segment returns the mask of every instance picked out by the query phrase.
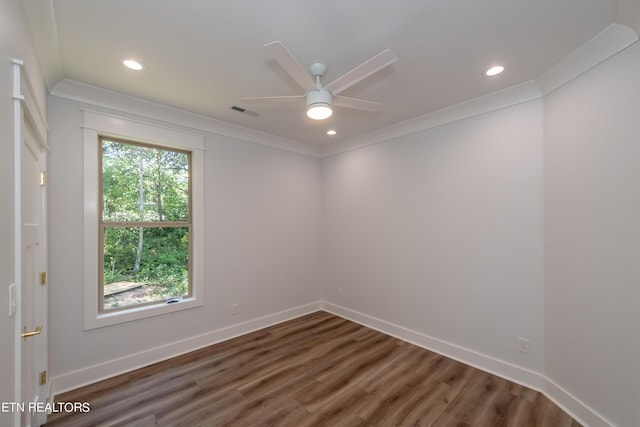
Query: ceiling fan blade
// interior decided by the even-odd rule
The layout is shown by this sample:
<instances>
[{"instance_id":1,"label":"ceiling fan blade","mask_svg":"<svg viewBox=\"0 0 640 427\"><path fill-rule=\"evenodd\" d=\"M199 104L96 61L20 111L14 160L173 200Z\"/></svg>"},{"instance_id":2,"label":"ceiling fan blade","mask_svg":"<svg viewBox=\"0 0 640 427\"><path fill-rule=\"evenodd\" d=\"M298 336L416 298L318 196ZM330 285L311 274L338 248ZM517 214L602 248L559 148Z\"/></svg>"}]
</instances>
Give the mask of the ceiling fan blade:
<instances>
[{"instance_id":1,"label":"ceiling fan blade","mask_svg":"<svg viewBox=\"0 0 640 427\"><path fill-rule=\"evenodd\" d=\"M340 107L350 108L372 112L377 112L381 110L383 105L379 103L353 98L342 96L334 96L333 99L333 105Z\"/></svg>"},{"instance_id":2,"label":"ceiling fan blade","mask_svg":"<svg viewBox=\"0 0 640 427\"><path fill-rule=\"evenodd\" d=\"M391 50L387 49L374 57L325 86L325 89L336 95L359 82L370 76L385 67L393 63L397 60L396 56Z\"/></svg>"},{"instance_id":3,"label":"ceiling fan blade","mask_svg":"<svg viewBox=\"0 0 640 427\"><path fill-rule=\"evenodd\" d=\"M275 41L265 45L265 46L276 61L305 91L317 90L317 88L314 80L296 60L280 41Z\"/></svg>"},{"instance_id":4,"label":"ceiling fan blade","mask_svg":"<svg viewBox=\"0 0 640 427\"><path fill-rule=\"evenodd\" d=\"M243 98L240 99L243 103L255 105L259 104L263 105L270 104L282 104L299 103L305 101L305 95L296 95L292 96L279 96L265 97Z\"/></svg>"}]
</instances>

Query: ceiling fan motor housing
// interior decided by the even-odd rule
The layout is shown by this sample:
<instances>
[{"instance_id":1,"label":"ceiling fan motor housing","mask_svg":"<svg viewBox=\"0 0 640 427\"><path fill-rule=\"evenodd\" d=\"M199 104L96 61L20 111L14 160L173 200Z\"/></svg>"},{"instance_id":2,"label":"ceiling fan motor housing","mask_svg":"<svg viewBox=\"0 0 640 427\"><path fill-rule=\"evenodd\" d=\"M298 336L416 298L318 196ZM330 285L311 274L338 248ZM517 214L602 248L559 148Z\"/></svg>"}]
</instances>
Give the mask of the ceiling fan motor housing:
<instances>
[{"instance_id":1,"label":"ceiling fan motor housing","mask_svg":"<svg viewBox=\"0 0 640 427\"><path fill-rule=\"evenodd\" d=\"M316 104L325 104L332 105L332 96L330 92L324 89L317 90L311 91L306 94L306 104L308 108Z\"/></svg>"}]
</instances>

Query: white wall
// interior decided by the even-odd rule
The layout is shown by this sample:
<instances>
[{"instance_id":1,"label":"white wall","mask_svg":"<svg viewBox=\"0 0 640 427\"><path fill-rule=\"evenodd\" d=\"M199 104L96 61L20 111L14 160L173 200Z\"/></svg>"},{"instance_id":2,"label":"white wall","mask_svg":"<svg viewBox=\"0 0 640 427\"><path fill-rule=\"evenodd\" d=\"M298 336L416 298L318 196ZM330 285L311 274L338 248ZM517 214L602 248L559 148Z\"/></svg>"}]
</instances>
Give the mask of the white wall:
<instances>
[{"instance_id":1,"label":"white wall","mask_svg":"<svg viewBox=\"0 0 640 427\"><path fill-rule=\"evenodd\" d=\"M50 369L57 391L56 379L65 378L63 388L78 386L73 380L91 381L92 366L128 358L139 364L151 363L149 357L135 355L185 339L194 338L235 324L314 302L319 299L318 260L321 202L319 159L226 137L207 134L205 145L206 264L205 275L205 303L203 307L88 331L83 331L83 238L82 234L83 200L81 107L101 111L106 109L50 95L49 102L50 145L50 273ZM94 370L96 376L117 374L105 367ZM164 107L157 106L138 113L153 118L154 112ZM231 315L231 305L239 304L239 315ZM111 369L133 368L125 363ZM72 376L75 371L84 371L83 375Z\"/></svg>"},{"instance_id":2,"label":"white wall","mask_svg":"<svg viewBox=\"0 0 640 427\"><path fill-rule=\"evenodd\" d=\"M327 158L323 162L324 222L326 253L325 299L333 303L496 359L538 372L543 369L542 172L542 100L536 100ZM530 339L530 354L518 353L517 337Z\"/></svg>"},{"instance_id":3,"label":"white wall","mask_svg":"<svg viewBox=\"0 0 640 427\"><path fill-rule=\"evenodd\" d=\"M0 402L10 402L15 400L14 393L15 374L14 369L14 318L7 317L8 295L8 287L14 280L14 261L13 212L14 208L13 199L14 173L13 160L14 156L13 143L13 76L11 58L23 59L41 102L46 97L28 30L28 25L19 0L3 0L0 4ZM0 425L10 425L13 421L13 414L0 411Z\"/></svg>"},{"instance_id":4,"label":"white wall","mask_svg":"<svg viewBox=\"0 0 640 427\"><path fill-rule=\"evenodd\" d=\"M545 144L544 148L545 210L545 372L550 379L617 426L640 426L640 116L640 42L635 44L545 98Z\"/></svg>"}]
</instances>

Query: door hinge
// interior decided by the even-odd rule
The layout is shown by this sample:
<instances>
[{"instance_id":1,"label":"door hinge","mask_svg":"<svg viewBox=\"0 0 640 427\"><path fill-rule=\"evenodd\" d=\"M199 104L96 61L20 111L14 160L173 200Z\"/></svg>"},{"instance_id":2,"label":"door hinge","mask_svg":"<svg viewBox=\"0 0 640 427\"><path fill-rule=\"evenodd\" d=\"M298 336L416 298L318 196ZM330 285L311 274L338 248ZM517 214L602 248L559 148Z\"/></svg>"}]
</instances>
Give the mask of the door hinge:
<instances>
[{"instance_id":1,"label":"door hinge","mask_svg":"<svg viewBox=\"0 0 640 427\"><path fill-rule=\"evenodd\" d=\"M41 186L45 186L46 184L47 176L47 172L45 171L41 171L40 174L40 184Z\"/></svg>"},{"instance_id":2,"label":"door hinge","mask_svg":"<svg viewBox=\"0 0 640 427\"><path fill-rule=\"evenodd\" d=\"M41 371L39 376L40 380L40 385L45 385L47 382L47 371L45 370L43 371Z\"/></svg>"},{"instance_id":3,"label":"door hinge","mask_svg":"<svg viewBox=\"0 0 640 427\"><path fill-rule=\"evenodd\" d=\"M47 283L47 273L45 272L41 272L40 275L40 285L45 286Z\"/></svg>"}]
</instances>

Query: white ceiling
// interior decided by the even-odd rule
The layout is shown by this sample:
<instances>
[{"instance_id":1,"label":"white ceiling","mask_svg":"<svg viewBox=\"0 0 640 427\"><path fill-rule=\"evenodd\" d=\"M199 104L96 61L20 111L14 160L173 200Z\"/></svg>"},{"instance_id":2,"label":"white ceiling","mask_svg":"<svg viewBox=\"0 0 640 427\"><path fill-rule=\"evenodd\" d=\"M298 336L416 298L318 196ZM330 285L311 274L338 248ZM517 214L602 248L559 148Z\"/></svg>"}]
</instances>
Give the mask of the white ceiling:
<instances>
[{"instance_id":1,"label":"white ceiling","mask_svg":"<svg viewBox=\"0 0 640 427\"><path fill-rule=\"evenodd\" d=\"M334 144L486 94L534 79L616 21L616 0L327 0L314 2L299 0L236 0L230 1L176 0L48 0L25 5L49 89L64 78L135 96L295 141L316 145ZM371 113L341 108L327 121L317 122L306 118L303 105L263 109L252 108L258 116L230 110L233 105L245 107L239 98L281 95L300 95L305 92L269 56L262 45L279 39L305 68L317 61L329 66L323 82L330 82L385 49L393 49L399 60L341 94L385 104L381 113ZM120 62L131 56L146 67L139 73L124 68ZM482 73L493 64L504 64L506 71L490 79ZM324 132L333 127L339 134L330 138Z\"/></svg>"}]
</instances>

